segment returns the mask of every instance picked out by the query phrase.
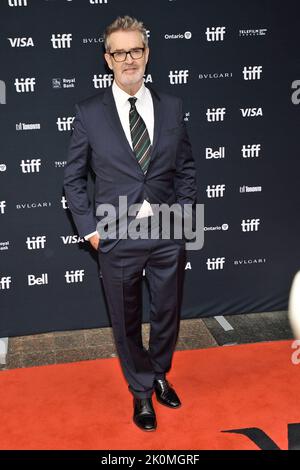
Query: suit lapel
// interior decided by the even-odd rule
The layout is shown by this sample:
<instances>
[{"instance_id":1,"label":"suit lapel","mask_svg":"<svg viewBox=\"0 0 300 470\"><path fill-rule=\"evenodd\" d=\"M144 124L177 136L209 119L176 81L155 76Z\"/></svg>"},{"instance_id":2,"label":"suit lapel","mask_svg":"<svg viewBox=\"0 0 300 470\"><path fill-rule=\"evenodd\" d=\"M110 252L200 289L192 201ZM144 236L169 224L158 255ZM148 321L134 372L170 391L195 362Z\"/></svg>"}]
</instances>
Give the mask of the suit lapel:
<instances>
[{"instance_id":1,"label":"suit lapel","mask_svg":"<svg viewBox=\"0 0 300 470\"><path fill-rule=\"evenodd\" d=\"M130 145L128 141L120 120L115 102L112 91L112 87L108 87L103 96L103 101L105 113L109 123L114 131L118 137L122 145L129 153L131 157L135 161L139 171L144 175L142 170ZM152 98L153 102L154 114L154 126L153 143L151 152L150 157L149 168L154 158L161 126L162 117L161 102L159 97L157 93L150 87L148 87L151 93Z\"/></svg>"}]
</instances>

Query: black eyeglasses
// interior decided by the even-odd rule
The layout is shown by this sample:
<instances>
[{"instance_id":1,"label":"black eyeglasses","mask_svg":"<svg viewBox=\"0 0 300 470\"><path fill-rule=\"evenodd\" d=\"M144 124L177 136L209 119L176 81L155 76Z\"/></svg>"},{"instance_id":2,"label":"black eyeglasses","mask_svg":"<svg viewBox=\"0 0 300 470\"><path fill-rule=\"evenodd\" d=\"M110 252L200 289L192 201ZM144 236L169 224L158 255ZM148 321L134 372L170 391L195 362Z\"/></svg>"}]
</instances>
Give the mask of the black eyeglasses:
<instances>
[{"instance_id":1,"label":"black eyeglasses","mask_svg":"<svg viewBox=\"0 0 300 470\"><path fill-rule=\"evenodd\" d=\"M135 60L136 59L141 59L144 53L145 47L142 48L135 48L128 51L118 51L111 53L109 53L114 59L117 62L122 62L126 60L127 58L127 54L130 54L131 58Z\"/></svg>"}]
</instances>

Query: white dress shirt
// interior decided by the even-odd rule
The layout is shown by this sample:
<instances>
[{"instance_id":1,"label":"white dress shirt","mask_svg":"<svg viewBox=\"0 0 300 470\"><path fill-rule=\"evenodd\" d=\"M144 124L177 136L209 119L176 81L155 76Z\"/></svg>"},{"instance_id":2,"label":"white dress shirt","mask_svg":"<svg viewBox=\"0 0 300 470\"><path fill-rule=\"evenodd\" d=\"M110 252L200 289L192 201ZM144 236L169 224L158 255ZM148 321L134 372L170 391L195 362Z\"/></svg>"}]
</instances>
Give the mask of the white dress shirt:
<instances>
[{"instance_id":1,"label":"white dress shirt","mask_svg":"<svg viewBox=\"0 0 300 470\"><path fill-rule=\"evenodd\" d=\"M114 80L112 86L112 91L119 117L124 131L131 148L133 148L130 130L129 116L130 106L128 99L134 96L137 98L135 104L138 112L144 121L148 131L151 143L153 145L154 123L154 113L152 97L150 91L143 82L136 94L131 96L119 87ZM143 204L137 216L138 217L152 215L151 206L144 200ZM87 240L98 232L96 231L89 234L84 237ZM150 212L147 212L149 208Z\"/></svg>"}]
</instances>

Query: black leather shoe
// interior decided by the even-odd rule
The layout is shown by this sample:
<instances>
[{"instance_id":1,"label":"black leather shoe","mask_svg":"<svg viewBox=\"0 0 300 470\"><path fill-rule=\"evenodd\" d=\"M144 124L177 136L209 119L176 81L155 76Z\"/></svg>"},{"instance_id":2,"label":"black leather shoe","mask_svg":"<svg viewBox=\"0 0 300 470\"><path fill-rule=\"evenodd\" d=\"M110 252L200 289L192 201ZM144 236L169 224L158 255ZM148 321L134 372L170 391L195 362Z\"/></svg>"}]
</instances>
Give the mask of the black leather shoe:
<instances>
[{"instance_id":1,"label":"black leather shoe","mask_svg":"<svg viewBox=\"0 0 300 470\"><path fill-rule=\"evenodd\" d=\"M145 431L154 431L157 426L156 417L152 402L152 398L144 398L140 399L134 396L134 411L133 420L136 425L141 429Z\"/></svg>"},{"instance_id":2,"label":"black leather shoe","mask_svg":"<svg viewBox=\"0 0 300 470\"><path fill-rule=\"evenodd\" d=\"M177 408L181 406L181 403L175 391L166 379L155 379L154 384L154 389L156 396L158 402L162 404L171 408Z\"/></svg>"}]
</instances>

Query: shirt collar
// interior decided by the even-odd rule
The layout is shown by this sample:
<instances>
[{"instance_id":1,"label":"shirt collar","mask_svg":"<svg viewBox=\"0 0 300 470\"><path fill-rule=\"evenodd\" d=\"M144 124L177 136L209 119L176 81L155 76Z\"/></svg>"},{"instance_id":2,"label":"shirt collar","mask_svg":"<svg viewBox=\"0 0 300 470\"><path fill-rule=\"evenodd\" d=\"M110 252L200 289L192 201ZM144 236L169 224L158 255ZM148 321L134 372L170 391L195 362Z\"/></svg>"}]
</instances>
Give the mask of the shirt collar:
<instances>
[{"instance_id":1,"label":"shirt collar","mask_svg":"<svg viewBox=\"0 0 300 470\"><path fill-rule=\"evenodd\" d=\"M132 97L132 96L127 93L118 86L115 80L114 80L112 85L112 89L115 100L118 101L119 104L124 105L128 103L128 99ZM134 96L136 97L138 101L142 101L145 97L146 89L144 82L143 82L141 86L137 92Z\"/></svg>"}]
</instances>

